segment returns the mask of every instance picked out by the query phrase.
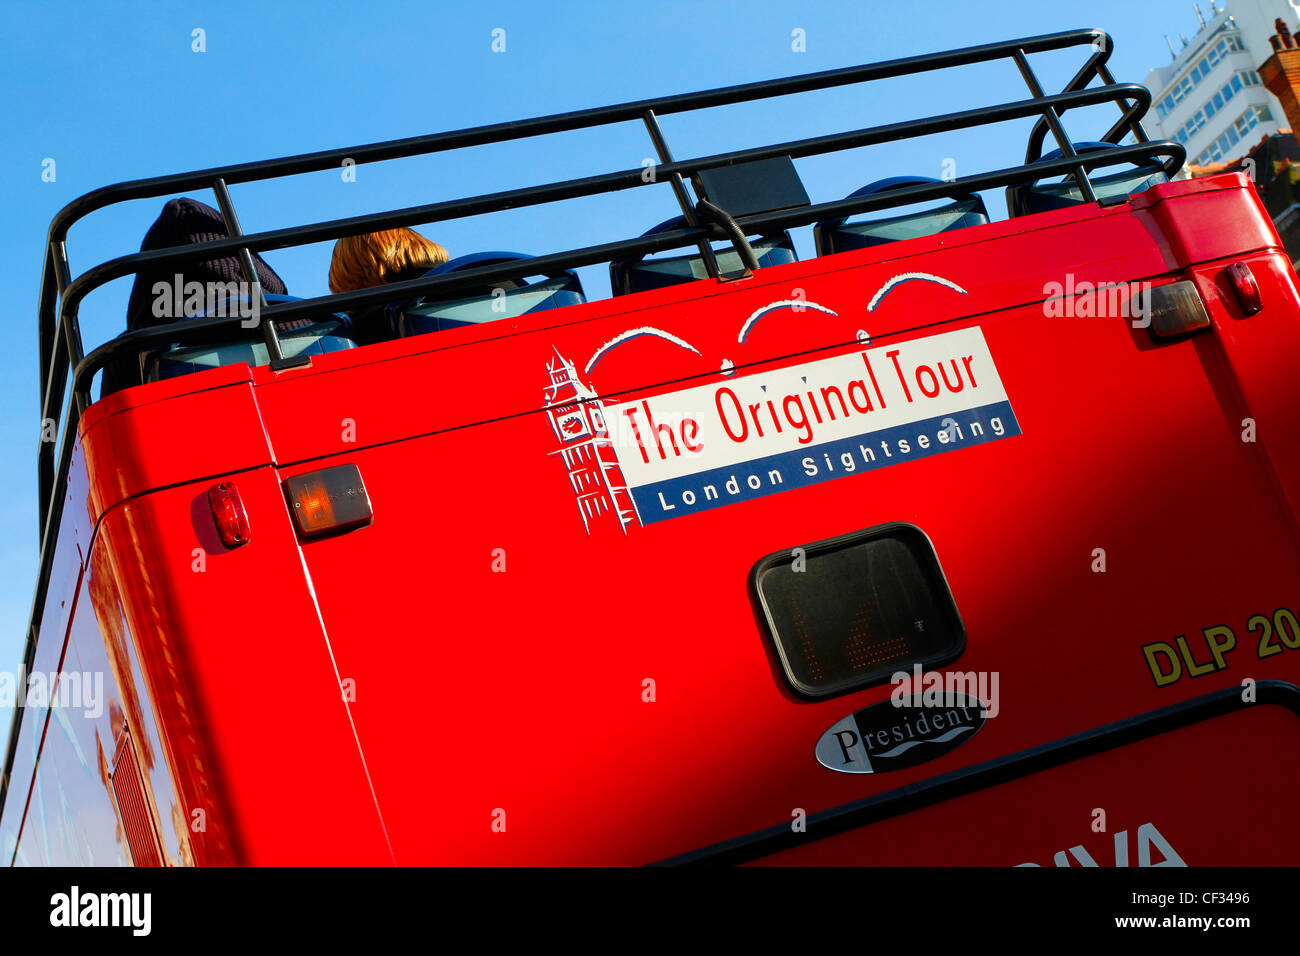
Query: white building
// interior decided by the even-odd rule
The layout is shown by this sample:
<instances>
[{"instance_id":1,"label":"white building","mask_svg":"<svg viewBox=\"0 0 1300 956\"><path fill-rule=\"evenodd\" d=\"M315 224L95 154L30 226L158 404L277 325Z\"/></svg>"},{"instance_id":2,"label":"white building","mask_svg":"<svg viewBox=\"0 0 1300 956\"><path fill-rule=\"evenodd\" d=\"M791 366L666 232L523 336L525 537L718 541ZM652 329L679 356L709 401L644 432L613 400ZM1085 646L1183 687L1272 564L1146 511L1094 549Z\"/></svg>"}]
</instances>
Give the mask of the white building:
<instances>
[{"instance_id":1,"label":"white building","mask_svg":"<svg viewBox=\"0 0 1300 956\"><path fill-rule=\"evenodd\" d=\"M1269 38L1276 32L1274 22L1280 17L1294 32L1300 19L1300 3L1295 0L1220 0L1203 9L1193 4L1200 27L1169 64L1153 70L1144 83L1153 94L1153 106L1144 123L1151 138L1175 140L1185 146L1189 163L1203 166L1244 156L1262 137L1285 127L1286 118L1276 98L1262 85L1256 70L1273 53Z\"/></svg>"}]
</instances>

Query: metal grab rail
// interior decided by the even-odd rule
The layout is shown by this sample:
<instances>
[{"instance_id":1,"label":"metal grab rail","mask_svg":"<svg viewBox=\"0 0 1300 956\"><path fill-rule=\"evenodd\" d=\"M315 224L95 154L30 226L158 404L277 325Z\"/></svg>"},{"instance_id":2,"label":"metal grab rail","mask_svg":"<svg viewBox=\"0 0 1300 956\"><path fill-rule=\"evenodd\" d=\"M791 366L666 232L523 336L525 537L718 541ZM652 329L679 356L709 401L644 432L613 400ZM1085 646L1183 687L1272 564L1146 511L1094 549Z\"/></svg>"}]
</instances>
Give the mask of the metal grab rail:
<instances>
[{"instance_id":1,"label":"metal grab rail","mask_svg":"<svg viewBox=\"0 0 1300 956\"><path fill-rule=\"evenodd\" d=\"M69 204L54 217L48 237L39 306L42 424L58 420L68 370L79 365L85 354L76 311L81 298L99 284L149 264L198 261L216 252L255 251L327 240L400 225L411 225L531 203L544 202L647 184L638 170L399 210L120 258L96 268L72 282L65 241L70 226L91 212L122 201L166 195L194 188L211 188L338 168L345 160L362 164L629 121L645 122L659 156L671 155L654 118L658 116L1003 59L1015 61L1034 98L1026 103L953 114L847 134L800 141L798 155L809 155L968 125L979 125L1036 113L1041 117L1035 134L1052 112L1095 103L1111 97L1069 99L1096 76L1104 76L1112 45L1108 34L1094 29L1058 33L803 75L456 131L121 183L95 190ZM1087 44L1094 52L1059 97L1044 97L1025 55ZM663 163L663 173L675 184L681 176L717 165L781 154L778 146L702 158L692 163ZM1127 130L1144 142L1139 119L1149 105L1149 94L1142 87L1109 85L1109 90L1133 90L1132 103L1112 131ZM55 482L54 451L43 441L37 455L41 515L47 515ZM695 213L682 188L674 189L688 224ZM1085 195L1091 189L1081 168L1075 171ZM1069 155L1069 143L1058 134L1058 145ZM76 399L77 413L85 408L85 398Z\"/></svg>"},{"instance_id":2,"label":"metal grab rail","mask_svg":"<svg viewBox=\"0 0 1300 956\"><path fill-rule=\"evenodd\" d=\"M42 394L42 420L53 420L67 380L62 357L67 354L77 366L82 356L76 317L80 302L92 289L145 267L176 265L249 250L260 251L334 239L375 229L432 222L648 185L641 169L613 173L360 216L127 255L94 267L61 289L63 335L55 338L55 353ZM1138 84L1120 84L874 127L663 164L656 172L674 179L734 163L780 156L801 157L1042 114L1043 110L1114 103L1133 104L1123 111L1126 118L1149 107L1150 93ZM847 214L905 203L906 192L892 190L886 203L866 198L804 208L809 215L791 225L815 221L833 207ZM371 304L391 298L391 287L335 298L337 307ZM1003 186L1055 172L1057 168L1039 164L1009 169ZM1151 144L1146 155L1167 154L1166 170L1171 174L1182 164L1182 148L1173 143ZM559 268L592 263L585 249L571 251L572 258L555 260ZM1089 153L1088 166L1122 158L1112 150ZM427 293L454 279L442 276L412 289ZM513 277L527 266L517 265L489 278ZM670 247L662 240L682 233L664 233L650 252ZM298 315L308 310L296 304L274 307L273 314L290 307ZM89 402L78 388L78 413ZM611 255L632 251L610 244ZM1078 173L1079 160L1063 171Z\"/></svg>"},{"instance_id":3,"label":"metal grab rail","mask_svg":"<svg viewBox=\"0 0 1300 956\"><path fill-rule=\"evenodd\" d=\"M54 441L41 440L38 452L41 562L24 660L32 658L50 575L54 539L62 513L62 495L81 414L88 405L93 378L115 355L165 341L181 342L235 331L240 317L191 320L126 333L85 355L77 311L85 295L113 279L155 267L307 244L399 226L408 226L668 182L681 208L687 228L511 263L266 307L267 335L272 356L278 351L274 321L326 311L332 312L524 275L541 268L570 268L695 244L709 262L715 230L701 225L684 187L684 177L734 163L781 156L802 157L1034 116L1026 165L880 194L734 218L738 228L749 234L1057 175L1074 175L1085 198L1093 195L1086 168L1131 160L1158 158L1171 176L1185 161L1185 149L1172 141L1149 143L1139 121L1150 105L1150 92L1136 84L1114 84L1106 65L1113 47L1108 33L1087 28L821 72L441 133L119 183L95 190L69 203L53 218L47 238L38 308L41 425L64 420L56 464ZM340 168L347 161L359 165L619 123L643 123L661 161L649 183L637 169L245 235L232 228L230 238L118 257L72 278L66 245L70 227L90 213L121 202L175 194L192 189L216 189L228 221L237 221L225 186ZM1031 93L1031 99L675 162L656 120L661 116L999 60L1011 60ZM1122 115L1102 139L1115 144L1131 133L1139 144L1075 155L1060 118L1067 110L1115 102ZM1086 45L1095 51L1059 94L1045 95L1028 62L1027 55ZM1049 130L1064 154L1058 161L1033 163ZM3 802L22 706L16 712L0 793ZM72 396L64 416L62 406L71 376ZM1096 78L1106 85L1085 89Z\"/></svg>"},{"instance_id":4,"label":"metal grab rail","mask_svg":"<svg viewBox=\"0 0 1300 956\"><path fill-rule=\"evenodd\" d=\"M325 311L345 311L433 293L448 293L554 269L575 268L630 256L643 255L691 245L713 234L707 227L683 227L631 240L620 241L429 277L422 277L377 287L309 298L267 306L266 315L278 321L305 317ZM1081 161L1091 166L1164 157L1162 168L1171 175L1180 167L1182 150L1176 143L1155 142L1122 146L1066 157L933 183L927 183L790 210L735 217L747 235L917 203L1074 172ZM88 394L95 373L106 364L105 359L134 343L146 344L202 338L201 331L239 328L240 316L196 320L190 319L125 333L93 351L76 367L75 393ZM202 247L230 244L233 240L217 240ZM251 239L252 235L233 241L237 246Z\"/></svg>"},{"instance_id":5,"label":"metal grab rail","mask_svg":"<svg viewBox=\"0 0 1300 956\"><path fill-rule=\"evenodd\" d=\"M219 178L228 184L247 182L339 168L345 160L363 164L633 120L651 113L661 115L707 108L1006 58L1018 50L1026 54L1063 49L1085 43L1098 50L1081 71L1103 69L1112 47L1109 35L1097 28L1058 33L787 78L716 89L443 133L132 181L100 188L75 200L55 215L49 230L39 304L40 322L41 383L47 383L55 334L52 315L56 301L70 281L65 243L70 226L90 212L121 201L159 196L196 188L206 189ZM81 357L72 349L73 365Z\"/></svg>"},{"instance_id":6,"label":"metal grab rail","mask_svg":"<svg viewBox=\"0 0 1300 956\"><path fill-rule=\"evenodd\" d=\"M655 184L644 181L644 169L636 168L595 176L519 188L484 195L299 226L126 255L87 270L64 290L64 298L76 306L94 288L139 270L135 267L175 265L238 253L242 249L261 251L314 243L401 225L427 224L512 208L542 204ZM1066 108L1133 101L1144 110L1150 103L1150 91L1138 84L1121 84L1078 92L1054 95L896 123L661 164L656 167L656 177L684 176L737 163L783 156L797 158L959 129L971 128L1041 114L1044 109Z\"/></svg>"}]
</instances>

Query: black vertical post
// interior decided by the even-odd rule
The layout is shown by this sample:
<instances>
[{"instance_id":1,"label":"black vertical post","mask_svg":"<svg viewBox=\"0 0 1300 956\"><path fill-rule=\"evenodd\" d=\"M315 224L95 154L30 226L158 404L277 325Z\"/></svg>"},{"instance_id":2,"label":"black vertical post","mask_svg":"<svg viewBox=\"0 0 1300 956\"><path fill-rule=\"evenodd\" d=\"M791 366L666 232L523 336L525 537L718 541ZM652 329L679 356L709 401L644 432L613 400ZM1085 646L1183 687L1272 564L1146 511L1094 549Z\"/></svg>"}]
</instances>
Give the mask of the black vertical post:
<instances>
[{"instance_id":1,"label":"black vertical post","mask_svg":"<svg viewBox=\"0 0 1300 956\"><path fill-rule=\"evenodd\" d=\"M656 115L653 110L646 110L642 117L661 163L673 163L673 157L667 145ZM675 172L670 180L684 219L688 226L694 227L698 226L698 220L685 188L682 176ZM718 278L720 270L709 240L703 237L698 244L707 273L712 278Z\"/></svg>"},{"instance_id":2,"label":"black vertical post","mask_svg":"<svg viewBox=\"0 0 1300 956\"><path fill-rule=\"evenodd\" d=\"M224 179L219 178L214 181L213 187L229 236L234 237L241 237L243 233L236 215L230 195ZM273 369L295 364L306 364L298 361L286 363L277 330L273 321L263 320L262 325L271 365ZM250 250L246 247L241 247L238 256L246 281L255 293L260 314L266 307L265 295L258 279Z\"/></svg>"},{"instance_id":3,"label":"black vertical post","mask_svg":"<svg viewBox=\"0 0 1300 956\"><path fill-rule=\"evenodd\" d=\"M1054 107L1044 108L1043 116L1052 132L1064 156L1072 158L1078 156L1065 133L1058 114ZM1042 98L1045 94L1022 49L1016 49L1013 54L1016 64L1032 95L1036 99ZM1085 165L1081 163L1075 167L1074 175L1085 203L1095 202L1097 198L1086 172Z\"/></svg>"},{"instance_id":4,"label":"black vertical post","mask_svg":"<svg viewBox=\"0 0 1300 956\"><path fill-rule=\"evenodd\" d=\"M58 304L71 280L65 240L51 239L47 249L45 270L42 279L40 298L39 328L41 352L40 377L40 437L38 455L38 536L43 538L46 518L49 512L55 481L55 458L58 417L61 413L63 385L66 381L63 368L66 338L59 338ZM55 399L54 390L59 392L53 411L56 428L54 437L45 442L46 420L51 417L51 404ZM78 354L82 350L78 335Z\"/></svg>"},{"instance_id":5,"label":"black vertical post","mask_svg":"<svg viewBox=\"0 0 1300 956\"><path fill-rule=\"evenodd\" d=\"M60 307L58 314L56 329L61 327L64 334L64 344L70 369L75 369L84 358L83 341L80 331L78 313L78 306L68 310L64 294L71 280L65 241L61 240L54 244L53 251L55 255L55 273L58 285ZM74 392L72 400L77 418L89 406L89 392L88 387L85 394ZM72 421L71 414L68 421Z\"/></svg>"},{"instance_id":6,"label":"black vertical post","mask_svg":"<svg viewBox=\"0 0 1300 956\"><path fill-rule=\"evenodd\" d=\"M1134 115L1128 125L1137 142L1148 142L1149 138L1141 122L1138 118L1138 111L1134 111ZM1099 64L1097 71L1099 77L1105 85L1114 85L1115 82L1111 73L1104 64ZM1122 107L1121 112L1127 112Z\"/></svg>"}]
</instances>

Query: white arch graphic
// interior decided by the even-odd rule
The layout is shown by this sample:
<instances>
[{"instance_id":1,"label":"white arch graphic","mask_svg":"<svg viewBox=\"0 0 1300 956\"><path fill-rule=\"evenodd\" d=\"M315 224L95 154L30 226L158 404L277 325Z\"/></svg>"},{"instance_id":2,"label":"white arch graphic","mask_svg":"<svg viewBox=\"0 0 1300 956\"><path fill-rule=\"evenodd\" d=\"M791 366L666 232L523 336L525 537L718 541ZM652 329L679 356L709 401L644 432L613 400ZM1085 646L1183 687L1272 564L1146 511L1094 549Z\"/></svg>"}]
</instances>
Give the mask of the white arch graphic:
<instances>
[{"instance_id":1,"label":"white arch graphic","mask_svg":"<svg viewBox=\"0 0 1300 956\"><path fill-rule=\"evenodd\" d=\"M677 336L657 328L651 327L637 327L621 333L599 347L591 357L584 368L584 374L589 374L603 355L611 349L632 339L647 335L658 337L693 352L697 355L702 355L696 348Z\"/></svg>"},{"instance_id":2,"label":"white arch graphic","mask_svg":"<svg viewBox=\"0 0 1300 956\"><path fill-rule=\"evenodd\" d=\"M950 288L962 294L968 294L966 290L950 280L932 274L920 272L910 272L896 275L885 282L872 298L867 307L868 311L874 311L881 300L892 290L903 283L910 281L917 280L933 282Z\"/></svg>"},{"instance_id":3,"label":"white arch graphic","mask_svg":"<svg viewBox=\"0 0 1300 956\"><path fill-rule=\"evenodd\" d=\"M748 333L756 322L765 315L783 308L793 308L797 310L807 308L819 311L834 316L839 315L835 311L811 301L800 299L787 299L773 302L760 308L751 314L742 326L738 338L738 342L743 344Z\"/></svg>"}]
</instances>

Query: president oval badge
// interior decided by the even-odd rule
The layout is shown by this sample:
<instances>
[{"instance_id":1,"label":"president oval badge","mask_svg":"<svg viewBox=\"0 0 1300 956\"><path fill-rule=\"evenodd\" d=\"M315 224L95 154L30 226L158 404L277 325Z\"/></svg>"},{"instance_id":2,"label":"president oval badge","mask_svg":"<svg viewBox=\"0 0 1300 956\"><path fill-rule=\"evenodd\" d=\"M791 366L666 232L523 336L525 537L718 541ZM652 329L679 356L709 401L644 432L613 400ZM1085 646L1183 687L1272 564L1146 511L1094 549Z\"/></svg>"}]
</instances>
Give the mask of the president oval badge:
<instances>
[{"instance_id":1,"label":"president oval badge","mask_svg":"<svg viewBox=\"0 0 1300 956\"><path fill-rule=\"evenodd\" d=\"M942 695L943 702L924 702L920 694L882 701L855 712L834 725L822 735L816 747L816 758L826 768L845 773L877 773L908 768L946 754L974 736L987 718L984 706L978 699L950 690Z\"/></svg>"}]
</instances>

